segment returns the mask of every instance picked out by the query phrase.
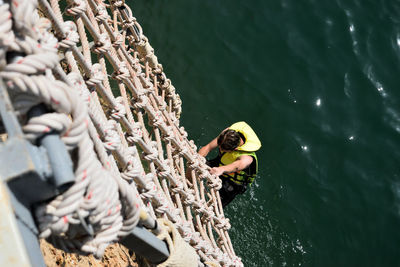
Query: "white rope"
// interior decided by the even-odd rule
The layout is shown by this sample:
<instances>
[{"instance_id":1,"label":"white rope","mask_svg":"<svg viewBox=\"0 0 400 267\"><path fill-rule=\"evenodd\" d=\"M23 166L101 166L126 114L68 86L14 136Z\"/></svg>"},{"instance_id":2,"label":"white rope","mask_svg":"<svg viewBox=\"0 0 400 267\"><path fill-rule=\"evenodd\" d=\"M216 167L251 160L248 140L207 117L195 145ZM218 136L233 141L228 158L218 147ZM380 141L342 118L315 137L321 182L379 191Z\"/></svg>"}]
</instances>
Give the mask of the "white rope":
<instances>
[{"instance_id":1,"label":"white rope","mask_svg":"<svg viewBox=\"0 0 400 267\"><path fill-rule=\"evenodd\" d=\"M70 0L66 12L76 21L64 20L56 0L40 0L41 10L47 18L40 18L37 12L36 1L14 0L12 5L6 4L0 6L0 76L5 80L26 137L33 141L49 131L56 131L66 145L74 162L75 182L73 186L50 202L37 208L36 215L39 223L40 235L65 250L78 250L101 257L107 246L130 233L139 221L139 210L145 210L154 218L165 217L172 221L185 241L194 247L203 262L216 262L228 266L243 266L235 254L227 232L231 226L224 216L218 193L221 183L218 178L209 174L204 158L198 155L193 141L188 141L185 129L178 124L181 111L181 101L170 81L166 76L140 25L132 15L132 10L121 1L112 1L106 5L100 1ZM50 112L26 121L27 110L40 103L44 103ZM98 57L89 58L86 30L94 41L91 51ZM13 52L20 56L13 61L6 62L6 52ZM192 174L190 179L186 178L185 160ZM65 55L63 63L63 73L59 63L61 54ZM112 90L110 85L117 83L119 91ZM106 63L113 68L107 75ZM126 35L127 42L123 40L120 30ZM49 32L51 26L58 39ZM83 46L81 50L76 46L81 42ZM214 234L218 234L218 243L214 239ZM107 12L114 14L112 19Z\"/></svg>"}]
</instances>

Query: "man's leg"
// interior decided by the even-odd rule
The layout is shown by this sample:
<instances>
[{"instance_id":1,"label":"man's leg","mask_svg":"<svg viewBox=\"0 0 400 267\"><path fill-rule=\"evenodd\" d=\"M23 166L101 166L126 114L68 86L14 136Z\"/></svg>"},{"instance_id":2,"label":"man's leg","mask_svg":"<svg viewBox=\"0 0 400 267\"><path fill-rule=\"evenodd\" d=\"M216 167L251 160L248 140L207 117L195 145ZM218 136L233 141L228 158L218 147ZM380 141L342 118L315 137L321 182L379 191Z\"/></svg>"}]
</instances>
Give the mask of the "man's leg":
<instances>
[{"instance_id":1,"label":"man's leg","mask_svg":"<svg viewBox=\"0 0 400 267\"><path fill-rule=\"evenodd\" d=\"M236 187L228 179L224 178L222 178L222 186L220 190L219 191L220 196L222 205L224 207L230 203L236 196L239 192Z\"/></svg>"}]
</instances>

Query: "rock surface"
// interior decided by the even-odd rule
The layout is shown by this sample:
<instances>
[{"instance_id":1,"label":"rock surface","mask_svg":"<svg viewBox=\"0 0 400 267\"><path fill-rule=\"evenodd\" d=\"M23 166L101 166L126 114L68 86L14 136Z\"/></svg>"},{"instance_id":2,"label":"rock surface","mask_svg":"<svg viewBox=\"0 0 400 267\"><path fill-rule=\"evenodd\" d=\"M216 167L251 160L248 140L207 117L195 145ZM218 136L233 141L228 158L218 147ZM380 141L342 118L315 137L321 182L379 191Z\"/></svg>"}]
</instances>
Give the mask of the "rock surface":
<instances>
[{"instance_id":1,"label":"rock surface","mask_svg":"<svg viewBox=\"0 0 400 267\"><path fill-rule=\"evenodd\" d=\"M57 267L61 266L65 267L72 266L90 266L101 267L105 266L126 267L135 267L140 266L136 263L136 259L135 255L122 245L118 244L112 244L107 248L103 257L101 260L97 260L93 255L85 256L74 253L67 253L59 249L57 249L50 244L44 240L40 240L40 245L41 249L45 262L46 266L51 267Z\"/></svg>"}]
</instances>

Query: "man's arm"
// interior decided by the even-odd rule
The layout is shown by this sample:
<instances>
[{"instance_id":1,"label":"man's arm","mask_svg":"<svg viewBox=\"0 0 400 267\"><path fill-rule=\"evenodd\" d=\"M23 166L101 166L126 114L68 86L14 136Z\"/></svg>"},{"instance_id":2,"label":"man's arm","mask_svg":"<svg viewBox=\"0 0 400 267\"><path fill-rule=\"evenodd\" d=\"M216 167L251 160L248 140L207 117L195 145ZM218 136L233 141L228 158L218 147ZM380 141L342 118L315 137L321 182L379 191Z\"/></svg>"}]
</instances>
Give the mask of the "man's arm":
<instances>
[{"instance_id":1,"label":"man's arm","mask_svg":"<svg viewBox=\"0 0 400 267\"><path fill-rule=\"evenodd\" d=\"M206 157L210 151L211 151L217 147L218 146L218 142L217 141L219 136L215 137L210 143L205 146L202 147L198 152L201 156ZM228 129L230 128L228 127L221 132L223 132Z\"/></svg>"},{"instance_id":2,"label":"man's arm","mask_svg":"<svg viewBox=\"0 0 400 267\"><path fill-rule=\"evenodd\" d=\"M250 166L253 161L253 157L248 155L241 155L237 160L230 164L223 166L211 168L210 173L219 176L225 173L231 173L246 169L246 168Z\"/></svg>"},{"instance_id":3,"label":"man's arm","mask_svg":"<svg viewBox=\"0 0 400 267\"><path fill-rule=\"evenodd\" d=\"M218 145L217 141L218 137L217 137L214 139L209 143L201 148L198 152L201 156L206 157L210 151L211 151L217 147Z\"/></svg>"}]
</instances>

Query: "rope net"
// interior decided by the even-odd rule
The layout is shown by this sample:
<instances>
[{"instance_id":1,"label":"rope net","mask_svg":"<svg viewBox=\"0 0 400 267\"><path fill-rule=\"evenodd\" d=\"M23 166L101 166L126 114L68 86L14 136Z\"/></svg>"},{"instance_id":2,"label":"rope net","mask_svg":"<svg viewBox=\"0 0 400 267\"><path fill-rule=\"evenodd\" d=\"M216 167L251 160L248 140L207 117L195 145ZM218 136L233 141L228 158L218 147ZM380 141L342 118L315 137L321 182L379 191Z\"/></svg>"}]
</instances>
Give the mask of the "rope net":
<instances>
[{"instance_id":1,"label":"rope net","mask_svg":"<svg viewBox=\"0 0 400 267\"><path fill-rule=\"evenodd\" d=\"M218 178L210 174L204 158L197 154L197 148L180 125L181 101L172 84L163 71L141 27L124 1L74 0L60 3L56 0L14 0L0 4L0 77L4 80L26 137L33 142L49 131L56 131L64 142L74 163L75 183L67 191L35 209L41 237L66 251L79 251L101 257L106 247L129 234L138 223L142 212L151 219L162 218L171 222L185 241L193 247L199 256L198 265L208 262L229 266L242 266L240 258L236 256L228 234L230 227L229 220L225 218L218 193L221 183ZM47 106L48 112L40 116L29 118L26 113L33 107L41 103Z\"/></svg>"}]
</instances>

